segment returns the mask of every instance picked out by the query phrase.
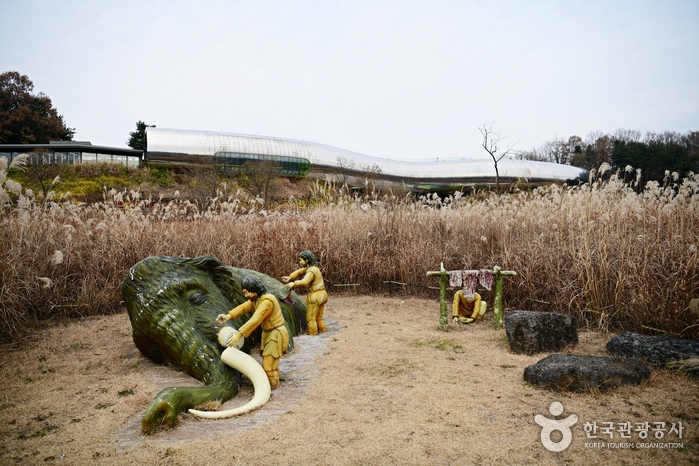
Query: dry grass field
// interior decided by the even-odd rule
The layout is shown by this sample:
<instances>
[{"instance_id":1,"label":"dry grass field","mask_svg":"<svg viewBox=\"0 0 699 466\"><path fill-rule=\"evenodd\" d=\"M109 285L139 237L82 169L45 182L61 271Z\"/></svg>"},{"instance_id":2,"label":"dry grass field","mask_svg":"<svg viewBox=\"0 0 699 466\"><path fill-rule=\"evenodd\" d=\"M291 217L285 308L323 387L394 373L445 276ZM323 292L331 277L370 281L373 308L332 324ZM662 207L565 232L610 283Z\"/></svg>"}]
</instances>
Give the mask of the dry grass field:
<instances>
[{"instance_id":1,"label":"dry grass field","mask_svg":"<svg viewBox=\"0 0 699 466\"><path fill-rule=\"evenodd\" d=\"M65 199L39 199L16 183L4 179L0 178L0 335L0 343L15 341L50 320L113 313L121 308L120 284L130 267L149 255L192 257L211 255L229 265L254 269L279 279L295 268L297 252L311 248L332 291L351 289L363 293L400 291L414 296L431 297L436 282L425 275L443 264L447 270L491 268L496 265L519 274L506 284L504 299L514 309L526 309L535 304L542 310L572 314L587 328L605 331L667 332L691 338L699 337L699 173L663 187L652 183L639 192L615 176L573 188L553 185L532 190L515 190L509 193L456 193L443 199L435 195L401 197L389 193L351 194L318 182L306 198L293 198L269 211L259 202L236 193L211 199L205 208L174 193L172 200L144 199L139 191L121 192L105 190L103 202L85 205Z\"/></svg>"},{"instance_id":2,"label":"dry grass field","mask_svg":"<svg viewBox=\"0 0 699 466\"><path fill-rule=\"evenodd\" d=\"M699 381L680 374L657 370L646 384L605 393L553 393L526 385L521 377L525 367L544 357L511 354L505 333L486 323L438 331L437 280L425 274L443 265L447 270L501 267L518 273L504 279L505 311L519 309L559 312L578 317L581 343L567 351L601 355L611 334L625 331L699 338L699 175L669 176L664 186L653 182L642 188L608 171L582 186L513 187L506 193L478 192L415 196L376 191L359 194L319 182L307 193L270 207L239 192L222 192L204 203L175 191L166 194L135 190L105 190L102 201L87 204L52 194L43 199L6 176L6 160L0 157L0 344L4 344L0 353L0 464L471 464L691 464L699 459ZM313 250L330 292L331 331L321 337L300 336L296 350L282 360L283 385L263 409L242 418L212 422L181 415L179 428L145 437L139 433L139 419L152 397L164 387L198 382L170 368L156 366L143 358L133 344L120 286L130 267L150 255L193 257L211 255L231 266L254 269L279 279L296 268L298 251ZM571 447L555 454L543 448L534 415L549 416L549 405L556 400L564 405L563 417L577 415ZM682 438L670 431L663 438L682 447L665 449L635 447L657 439L651 430L646 440L633 430L626 439L618 430L589 439L583 427L647 423L683 426ZM227 406L244 402L251 394L248 384ZM599 445L630 446L635 448L603 448Z\"/></svg>"},{"instance_id":3,"label":"dry grass field","mask_svg":"<svg viewBox=\"0 0 699 466\"><path fill-rule=\"evenodd\" d=\"M401 465L405 464L550 465L573 464L607 465L696 464L699 460L699 379L656 369L646 384L600 393L556 393L529 386L521 378L524 368L544 357L511 354L504 330L494 330L490 311L486 322L438 331L439 307L437 300L403 296L331 295L326 314L329 318L329 333L317 337L299 336L296 349L281 360L282 386L267 405L248 416L220 421L203 421L183 413L177 428L145 437L139 432L140 417L153 396L163 387L198 382L171 367L155 365L140 355L130 338L131 327L125 311L54 325L13 347L4 347L0 361L0 464L162 464L183 465L238 464ZM536 414L549 416L549 404L561 401L565 410L562 416L577 415L571 447L560 453L547 452L540 440L541 428L533 421ZM650 423L683 424L682 438L667 431L663 440L641 439L636 431L626 440L616 430L612 439L598 431L596 439L588 439L582 425L595 422L600 428L606 423ZM565 351L581 354L605 355L604 345L611 335L598 332L580 332L580 344ZM682 443L679 448L601 448L598 444L654 442ZM251 388L246 380L242 392L225 406L239 405L251 397Z\"/></svg>"}]
</instances>

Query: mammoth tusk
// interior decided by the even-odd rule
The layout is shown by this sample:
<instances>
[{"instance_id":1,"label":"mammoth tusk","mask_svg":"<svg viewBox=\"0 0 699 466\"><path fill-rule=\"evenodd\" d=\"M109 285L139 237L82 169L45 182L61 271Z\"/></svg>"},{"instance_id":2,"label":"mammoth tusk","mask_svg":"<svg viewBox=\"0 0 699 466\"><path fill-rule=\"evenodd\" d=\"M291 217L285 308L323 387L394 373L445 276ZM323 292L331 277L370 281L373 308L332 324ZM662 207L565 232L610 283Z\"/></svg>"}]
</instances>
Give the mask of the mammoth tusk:
<instances>
[{"instance_id":1,"label":"mammoth tusk","mask_svg":"<svg viewBox=\"0 0 699 466\"><path fill-rule=\"evenodd\" d=\"M254 358L234 347L229 347L221 354L221 360L226 364L234 369L238 370L252 381L254 389L254 397L246 404L240 407L228 410L220 411L201 411L193 409L189 409L189 413L202 418L213 419L221 419L240 415L254 410L264 405L269 399L271 395L271 387L267 375L260 364Z\"/></svg>"}]
</instances>

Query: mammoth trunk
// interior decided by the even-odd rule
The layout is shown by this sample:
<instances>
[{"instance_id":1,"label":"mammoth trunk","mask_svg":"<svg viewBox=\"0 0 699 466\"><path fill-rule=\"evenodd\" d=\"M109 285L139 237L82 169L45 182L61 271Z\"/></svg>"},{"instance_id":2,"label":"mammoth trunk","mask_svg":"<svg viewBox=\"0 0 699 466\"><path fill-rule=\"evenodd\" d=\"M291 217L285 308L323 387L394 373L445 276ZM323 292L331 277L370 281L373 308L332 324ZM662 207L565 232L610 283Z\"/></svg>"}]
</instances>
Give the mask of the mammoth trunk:
<instances>
[{"instance_id":1,"label":"mammoth trunk","mask_svg":"<svg viewBox=\"0 0 699 466\"><path fill-rule=\"evenodd\" d=\"M150 403L142 419L142 430L146 433L152 432L156 428L163 425L171 426L175 424L177 416L182 411L205 403L212 400L226 401L236 395L238 391L238 384L229 380L225 380L218 383L213 383L207 386L194 388L186 387L171 387L160 392Z\"/></svg>"},{"instance_id":2,"label":"mammoth trunk","mask_svg":"<svg viewBox=\"0 0 699 466\"><path fill-rule=\"evenodd\" d=\"M234 372L221 362L218 348L199 331L192 327L173 325L166 318L161 320L163 324L168 326L168 330L175 333L168 346L164 347L162 353L163 359L175 365L181 366L187 372L207 385L203 387L174 387L163 390L152 400L143 417L141 429L145 432L149 432L160 425L174 425L178 414L183 411L213 400L224 402L236 395L239 388L239 381Z\"/></svg>"}]
</instances>

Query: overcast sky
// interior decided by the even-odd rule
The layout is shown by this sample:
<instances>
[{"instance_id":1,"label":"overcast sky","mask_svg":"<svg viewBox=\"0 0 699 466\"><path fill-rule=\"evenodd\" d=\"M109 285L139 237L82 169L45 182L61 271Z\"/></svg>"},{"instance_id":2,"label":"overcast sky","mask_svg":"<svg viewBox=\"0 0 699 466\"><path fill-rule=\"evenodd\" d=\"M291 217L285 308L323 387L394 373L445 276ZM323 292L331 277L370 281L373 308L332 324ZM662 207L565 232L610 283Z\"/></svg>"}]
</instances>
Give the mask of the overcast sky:
<instances>
[{"instance_id":1,"label":"overcast sky","mask_svg":"<svg viewBox=\"0 0 699 466\"><path fill-rule=\"evenodd\" d=\"M411 160L482 158L480 126L491 121L504 137L504 146L527 151L557 137L587 136L594 131L609 133L621 128L648 131L699 131L699 0L470 1L298 1L0 0L0 72L17 71L34 81L35 91L47 94L68 125L76 129L75 139L123 148L138 119L165 128L220 131L283 137L322 143L375 156Z\"/></svg>"}]
</instances>

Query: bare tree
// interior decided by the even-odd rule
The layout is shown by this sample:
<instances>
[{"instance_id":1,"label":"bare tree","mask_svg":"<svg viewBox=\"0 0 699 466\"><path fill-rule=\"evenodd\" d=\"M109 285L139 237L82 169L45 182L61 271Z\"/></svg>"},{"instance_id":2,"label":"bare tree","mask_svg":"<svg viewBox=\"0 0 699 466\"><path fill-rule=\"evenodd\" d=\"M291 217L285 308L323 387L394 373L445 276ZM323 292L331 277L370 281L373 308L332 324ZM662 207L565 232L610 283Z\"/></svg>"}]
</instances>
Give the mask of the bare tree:
<instances>
[{"instance_id":1,"label":"bare tree","mask_svg":"<svg viewBox=\"0 0 699 466\"><path fill-rule=\"evenodd\" d=\"M278 164L270 160L265 160L260 162L250 161L245 162L238 170L237 175L237 181L239 185L251 194L257 197L262 197L266 209L269 205L271 192L276 188L280 174L280 168Z\"/></svg>"},{"instance_id":2,"label":"bare tree","mask_svg":"<svg viewBox=\"0 0 699 466\"><path fill-rule=\"evenodd\" d=\"M223 187L226 180L224 174L220 171L219 167L214 164L215 160L213 157L202 157L200 163L188 165L185 169L185 173L190 179L188 185L191 191L190 195L203 209L207 206L209 202L217 197L219 192Z\"/></svg>"},{"instance_id":3,"label":"bare tree","mask_svg":"<svg viewBox=\"0 0 699 466\"><path fill-rule=\"evenodd\" d=\"M377 177L383 173L381 166L376 163L374 163L370 165L365 165L361 166L361 170L366 176L371 178L372 177L376 178Z\"/></svg>"},{"instance_id":4,"label":"bare tree","mask_svg":"<svg viewBox=\"0 0 699 466\"><path fill-rule=\"evenodd\" d=\"M573 156L578 153L582 152L583 145L582 140L579 136L570 136L567 141L556 137L552 141L548 141L542 145L530 151L516 151L515 158L519 160L526 160L546 162L561 164L569 164Z\"/></svg>"},{"instance_id":5,"label":"bare tree","mask_svg":"<svg viewBox=\"0 0 699 466\"><path fill-rule=\"evenodd\" d=\"M555 137L555 139L546 143L542 146L542 150L545 155L545 160L551 163L564 164L568 164L571 154L569 143L562 139Z\"/></svg>"},{"instance_id":6,"label":"bare tree","mask_svg":"<svg viewBox=\"0 0 699 466\"><path fill-rule=\"evenodd\" d=\"M566 163L569 164L574 155L582 153L583 149L583 142L582 138L576 135L574 135L569 137L567 144L568 152L568 159Z\"/></svg>"},{"instance_id":7,"label":"bare tree","mask_svg":"<svg viewBox=\"0 0 699 466\"><path fill-rule=\"evenodd\" d=\"M355 169L355 162L352 160L342 156L338 156L336 160L339 166L342 177L342 184L345 185L347 184L347 178L350 174L351 171Z\"/></svg>"},{"instance_id":8,"label":"bare tree","mask_svg":"<svg viewBox=\"0 0 699 466\"><path fill-rule=\"evenodd\" d=\"M616 130L613 134L613 139L626 142L640 142L642 139L642 133L637 130L631 130L622 128Z\"/></svg>"},{"instance_id":9,"label":"bare tree","mask_svg":"<svg viewBox=\"0 0 699 466\"><path fill-rule=\"evenodd\" d=\"M38 183L42 192L44 202L47 198L49 193L60 181L60 174L62 171L62 166L51 162L51 154L47 149L41 148L37 148L29 154L28 163L25 167L31 178Z\"/></svg>"},{"instance_id":10,"label":"bare tree","mask_svg":"<svg viewBox=\"0 0 699 466\"><path fill-rule=\"evenodd\" d=\"M500 132L494 131L492 122L486 122L479 129L483 137L482 146L489 154L492 157L494 164L496 176L496 191L499 192L499 175L498 162L513 151L514 144L506 150L498 154L500 142L504 139Z\"/></svg>"},{"instance_id":11,"label":"bare tree","mask_svg":"<svg viewBox=\"0 0 699 466\"><path fill-rule=\"evenodd\" d=\"M365 188L368 188L370 182L371 184L372 191L376 191L376 185L375 181L381 178L383 172L381 166L376 163L373 164L361 166L361 170L365 177Z\"/></svg>"},{"instance_id":12,"label":"bare tree","mask_svg":"<svg viewBox=\"0 0 699 466\"><path fill-rule=\"evenodd\" d=\"M528 150L516 151L514 155L515 159L520 160L539 161L541 162L546 161L545 156L542 152L541 148L535 148Z\"/></svg>"},{"instance_id":13,"label":"bare tree","mask_svg":"<svg viewBox=\"0 0 699 466\"><path fill-rule=\"evenodd\" d=\"M613 155L614 142L612 137L603 133L600 131L591 131L585 139L586 150L588 150L590 158L592 159L593 167L600 167L604 162L614 166L612 155Z\"/></svg>"}]
</instances>

